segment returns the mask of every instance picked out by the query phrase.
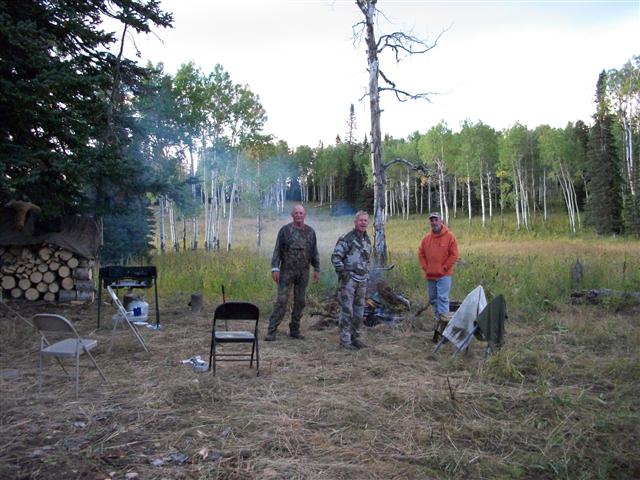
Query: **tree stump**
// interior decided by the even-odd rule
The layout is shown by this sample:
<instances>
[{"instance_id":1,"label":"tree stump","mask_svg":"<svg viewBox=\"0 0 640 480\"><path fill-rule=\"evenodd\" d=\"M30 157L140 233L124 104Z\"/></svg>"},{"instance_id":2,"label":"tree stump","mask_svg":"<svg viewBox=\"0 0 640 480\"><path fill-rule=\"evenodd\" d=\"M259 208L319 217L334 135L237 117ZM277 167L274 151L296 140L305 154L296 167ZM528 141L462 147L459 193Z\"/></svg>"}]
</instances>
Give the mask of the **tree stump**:
<instances>
[{"instance_id":1,"label":"tree stump","mask_svg":"<svg viewBox=\"0 0 640 480\"><path fill-rule=\"evenodd\" d=\"M190 308L191 306L191 311L192 313L196 313L201 311L203 307L203 294L201 293L196 293L191 295L191 300L189 303Z\"/></svg>"}]
</instances>

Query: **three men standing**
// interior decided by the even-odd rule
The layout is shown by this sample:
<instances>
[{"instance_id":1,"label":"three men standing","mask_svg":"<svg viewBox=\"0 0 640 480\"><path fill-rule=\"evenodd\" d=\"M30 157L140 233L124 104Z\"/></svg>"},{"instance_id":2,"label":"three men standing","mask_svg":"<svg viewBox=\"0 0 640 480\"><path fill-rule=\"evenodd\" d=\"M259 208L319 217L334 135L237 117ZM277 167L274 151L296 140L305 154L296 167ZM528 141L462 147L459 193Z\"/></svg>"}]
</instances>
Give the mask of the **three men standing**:
<instances>
[{"instance_id":1,"label":"three men standing","mask_svg":"<svg viewBox=\"0 0 640 480\"><path fill-rule=\"evenodd\" d=\"M278 293L265 340L270 341L276 340L277 330L284 316L290 291L293 286L294 296L289 333L292 338L305 339L300 330L300 322L305 303L305 297L310 265L314 267L313 281L317 283L320 277L320 264L315 231L304 223L306 215L303 205L295 205L291 213L293 221L280 229L272 258L272 278L278 285ZM367 234L368 214L363 211L357 211L354 221L354 229L339 238L330 259L339 278L338 300L342 309L339 320L340 345L350 351L366 347L360 340L360 328L363 319L372 250L371 242ZM438 212L429 215L431 230L422 240L418 252L418 257L426 278L430 303L434 311L436 323L436 334L441 334L449 320L449 296L455 264L459 257L456 238L443 223Z\"/></svg>"},{"instance_id":2,"label":"three men standing","mask_svg":"<svg viewBox=\"0 0 640 480\"><path fill-rule=\"evenodd\" d=\"M359 210L356 214L354 221L354 229L339 238L332 255L331 260L339 279L338 301L341 307L341 313L339 318L340 340L340 345L349 350L355 350L366 347L359 339L360 335L359 330L363 320L372 246L366 231L368 224L368 213Z\"/></svg>"},{"instance_id":3,"label":"three men standing","mask_svg":"<svg viewBox=\"0 0 640 480\"><path fill-rule=\"evenodd\" d=\"M452 278L455 263L459 258L457 242L456 238L443 223L439 213L430 213L429 219L431 228L431 232L424 236L418 249L418 257L426 278L430 303L434 311L434 318L436 325L434 336L435 342L442 333L450 318L449 309L449 295L452 283Z\"/></svg>"},{"instance_id":4,"label":"three men standing","mask_svg":"<svg viewBox=\"0 0 640 480\"><path fill-rule=\"evenodd\" d=\"M289 327L289 333L290 337L303 340L304 338L300 331L300 321L305 304L305 297L309 274L309 266L312 265L314 269L313 278L314 284L320 280L320 264L315 231L305 223L306 213L303 205L294 205L291 214L293 221L279 229L272 259L272 280L278 284L278 290L275 306L269 321L268 333L265 337L266 342L276 340L277 329L284 317L290 291L292 287L294 292L293 305Z\"/></svg>"}]
</instances>

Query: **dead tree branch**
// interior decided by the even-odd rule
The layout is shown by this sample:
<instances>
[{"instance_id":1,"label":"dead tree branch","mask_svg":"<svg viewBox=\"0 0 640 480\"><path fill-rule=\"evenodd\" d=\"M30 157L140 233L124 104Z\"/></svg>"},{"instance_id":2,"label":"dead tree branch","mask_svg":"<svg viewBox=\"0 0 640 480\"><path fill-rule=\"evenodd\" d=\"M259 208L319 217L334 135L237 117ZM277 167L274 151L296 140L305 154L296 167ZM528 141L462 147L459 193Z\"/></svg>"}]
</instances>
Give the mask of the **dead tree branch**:
<instances>
[{"instance_id":1,"label":"dead tree branch","mask_svg":"<svg viewBox=\"0 0 640 480\"><path fill-rule=\"evenodd\" d=\"M377 45L377 49L378 53L382 53L386 49L392 50L395 56L396 62L400 62L404 56L408 56L416 54L422 54L427 52L436 47L439 39L443 35L444 31L438 35L435 41L431 44L417 37L401 32L395 32L388 34L381 35L378 40Z\"/></svg>"},{"instance_id":2,"label":"dead tree branch","mask_svg":"<svg viewBox=\"0 0 640 480\"><path fill-rule=\"evenodd\" d=\"M434 173L427 166L423 165L416 164L412 162L402 158L397 157L386 163L382 165L383 170L386 170L393 165L399 163L403 164L410 168L413 171L419 172L426 176L432 175Z\"/></svg>"}]
</instances>

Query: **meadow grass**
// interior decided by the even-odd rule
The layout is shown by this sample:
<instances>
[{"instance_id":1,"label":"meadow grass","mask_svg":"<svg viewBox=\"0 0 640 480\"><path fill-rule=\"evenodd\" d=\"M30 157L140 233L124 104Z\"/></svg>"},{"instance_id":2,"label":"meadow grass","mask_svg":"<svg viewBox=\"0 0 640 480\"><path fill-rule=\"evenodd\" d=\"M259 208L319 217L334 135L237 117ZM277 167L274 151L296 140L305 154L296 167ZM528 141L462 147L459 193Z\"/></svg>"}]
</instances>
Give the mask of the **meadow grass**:
<instances>
[{"instance_id":1,"label":"meadow grass","mask_svg":"<svg viewBox=\"0 0 640 480\"><path fill-rule=\"evenodd\" d=\"M640 313L615 301L599 306L569 304L570 269L578 256L585 266L584 287L640 291L638 240L565 235L562 219L552 219L547 232L515 232L511 223L482 229L455 219L451 225L459 240L462 259L455 273L453 297L461 300L468 291L481 283L490 295L505 294L509 313L504 346L484 360L484 343L473 341L467 354L453 358L450 345L433 354L430 312L407 316L402 323L362 329L367 348L353 353L338 347L338 329L313 330L309 307L302 321L305 342L281 336L276 342L261 342L261 376L244 364L219 364L217 375L197 373L180 361L195 355L208 356L212 311L221 301L221 285L225 286L227 300L250 300L261 308L261 338L264 334L276 289L269 275L270 255L278 228L289 220L288 215L266 217L261 248L255 248L255 225L250 217L239 218L235 225L236 241L231 252L182 252L155 255L163 329L142 332L152 352L144 353L129 334L118 338L110 355L105 350L112 336L108 326L96 331L96 305L47 305L47 310L70 317L82 335L99 339L97 360L113 385L106 385L92 368L82 372L80 399L74 397L71 381L46 381L42 395L37 393L38 336L17 317L0 317L0 478L87 478L264 479L635 479L640 478L640 409ZM408 221L391 218L387 226L390 262L396 265L387 278L392 286L408 295L416 307L427 300L415 252L428 220L413 215ZM328 260L338 235L352 227L351 219L331 217L325 209L310 209L308 221L318 232L323 273L320 284L309 286L309 300L321 302L335 291L335 277ZM187 305L191 292L204 291L205 310L192 313ZM44 306L11 302L26 318Z\"/></svg>"},{"instance_id":2,"label":"meadow grass","mask_svg":"<svg viewBox=\"0 0 640 480\"><path fill-rule=\"evenodd\" d=\"M453 220L450 227L458 239L461 258L456 268L451 298L461 301L467 293L478 285L482 285L489 298L504 293L508 305L523 320L537 320L556 305L565 303L573 288L591 289L606 288L621 291L640 291L640 241L632 238L601 238L584 229L579 237L567 235L563 214L551 215L546 225L540 222L529 231L516 229L512 219L502 221L498 218L482 227L478 218L470 226L466 219ZM272 250L278 228L290 220L286 209L285 214L266 216L263 221L262 242L260 247L255 246L255 226L252 218L244 217L237 219L234 225L234 245L231 251L207 252L203 250L158 254L152 258L159 269L159 285L165 295L185 295L200 291L210 298L218 298L224 284L228 298L250 298L268 310L275 291L269 275ZM405 293L417 304L425 303L425 281L417 260L417 248L428 227L426 216L412 215L407 221L394 217L388 220L385 231L388 244L389 263L394 265L387 278L394 288ZM336 283L329 257L339 236L353 227L350 216L332 217L326 208L308 209L307 223L316 229L321 257L322 275L320 284L311 286L308 293L316 302L329 295L335 290ZM581 285L571 285L571 269L579 257L584 269L584 279Z\"/></svg>"}]
</instances>

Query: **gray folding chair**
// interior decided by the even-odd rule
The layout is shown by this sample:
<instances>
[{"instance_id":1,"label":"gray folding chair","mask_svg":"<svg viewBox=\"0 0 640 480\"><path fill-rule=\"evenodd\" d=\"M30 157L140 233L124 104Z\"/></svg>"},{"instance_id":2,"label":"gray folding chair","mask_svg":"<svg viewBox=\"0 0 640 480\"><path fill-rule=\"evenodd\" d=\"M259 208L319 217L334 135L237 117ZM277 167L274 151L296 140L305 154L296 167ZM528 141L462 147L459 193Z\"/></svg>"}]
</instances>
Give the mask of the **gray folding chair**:
<instances>
[{"instance_id":1,"label":"gray folding chair","mask_svg":"<svg viewBox=\"0 0 640 480\"><path fill-rule=\"evenodd\" d=\"M39 367L38 384L39 392L41 392L42 386L43 361L44 357L54 357L67 376L72 378L66 369L60 359L63 358L74 358L76 371L75 374L75 387L77 397L79 390L79 378L80 356L86 353L98 371L105 382L110 383L107 379L90 352L97 346L97 341L93 339L82 339L72 324L65 318L59 315L53 314L37 314L32 317L33 325L39 330L41 337L39 356ZM45 333L49 333L51 338L55 336L59 339L53 343L46 337Z\"/></svg>"},{"instance_id":2,"label":"gray folding chair","mask_svg":"<svg viewBox=\"0 0 640 480\"><path fill-rule=\"evenodd\" d=\"M150 352L143 338L138 329L132 312L127 312L126 310L111 287L107 285L107 290L112 299L114 305L118 311L118 316L114 320L114 325L108 352L111 352L118 325L124 322L132 332L134 336L146 352Z\"/></svg>"}]
</instances>

